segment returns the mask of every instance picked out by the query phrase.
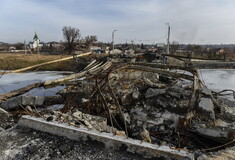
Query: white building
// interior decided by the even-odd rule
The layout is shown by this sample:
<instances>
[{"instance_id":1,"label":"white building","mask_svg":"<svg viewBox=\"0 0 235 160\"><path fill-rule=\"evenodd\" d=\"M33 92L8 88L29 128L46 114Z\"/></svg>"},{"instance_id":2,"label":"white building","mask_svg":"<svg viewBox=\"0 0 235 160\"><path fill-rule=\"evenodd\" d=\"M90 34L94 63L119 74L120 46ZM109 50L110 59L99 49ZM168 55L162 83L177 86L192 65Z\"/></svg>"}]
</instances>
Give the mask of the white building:
<instances>
[{"instance_id":1,"label":"white building","mask_svg":"<svg viewBox=\"0 0 235 160\"><path fill-rule=\"evenodd\" d=\"M43 45L44 44L40 43L40 39L39 39L37 34L36 31L33 39L33 42L30 42L29 46L30 44L30 49L37 50L39 51L40 49Z\"/></svg>"}]
</instances>

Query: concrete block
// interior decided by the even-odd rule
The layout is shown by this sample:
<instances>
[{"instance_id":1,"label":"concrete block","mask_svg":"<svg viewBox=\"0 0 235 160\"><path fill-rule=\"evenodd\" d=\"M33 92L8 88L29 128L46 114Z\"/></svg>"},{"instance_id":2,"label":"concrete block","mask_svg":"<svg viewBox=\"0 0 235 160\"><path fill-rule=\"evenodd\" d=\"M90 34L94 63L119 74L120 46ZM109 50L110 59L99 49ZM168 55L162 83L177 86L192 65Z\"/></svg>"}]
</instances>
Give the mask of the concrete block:
<instances>
[{"instance_id":1,"label":"concrete block","mask_svg":"<svg viewBox=\"0 0 235 160\"><path fill-rule=\"evenodd\" d=\"M211 90L204 86L202 86L201 90L201 94L202 92L205 96L210 97L211 97L212 93Z\"/></svg>"},{"instance_id":2,"label":"concrete block","mask_svg":"<svg viewBox=\"0 0 235 160\"><path fill-rule=\"evenodd\" d=\"M35 97L23 95L21 96L19 96L11 98L6 101L1 103L0 106L1 107L6 110L15 108L20 106L21 105L25 106L30 105L40 106L43 105L44 99L44 97L34 96Z\"/></svg>"},{"instance_id":3,"label":"concrete block","mask_svg":"<svg viewBox=\"0 0 235 160\"><path fill-rule=\"evenodd\" d=\"M44 99L44 97L37 96L31 97L33 96L21 96L22 100L21 104L25 106L28 105L34 105L39 106L43 105Z\"/></svg>"},{"instance_id":4,"label":"concrete block","mask_svg":"<svg viewBox=\"0 0 235 160\"><path fill-rule=\"evenodd\" d=\"M198 106L201 111L206 114L212 119L215 119L214 106L214 105L211 99L209 98L201 98Z\"/></svg>"},{"instance_id":5,"label":"concrete block","mask_svg":"<svg viewBox=\"0 0 235 160\"><path fill-rule=\"evenodd\" d=\"M220 143L226 143L230 141L231 141L229 135L230 132L225 130L224 131L220 129L206 128L197 128L195 131L199 134L214 141L216 141Z\"/></svg>"},{"instance_id":6,"label":"concrete block","mask_svg":"<svg viewBox=\"0 0 235 160\"><path fill-rule=\"evenodd\" d=\"M145 96L146 99L149 98L160 95L160 94L164 94L165 93L165 89L156 89L150 88L146 91Z\"/></svg>"},{"instance_id":7,"label":"concrete block","mask_svg":"<svg viewBox=\"0 0 235 160\"><path fill-rule=\"evenodd\" d=\"M183 159L181 160L190 159L194 159L194 155L193 154L186 151L178 150L174 150L167 146L161 146L144 142L143 141L140 145L140 141L120 136L113 136L113 134L94 131L81 128L73 127L75 126L70 126L67 124L63 124L56 122L49 122L41 118L37 118L25 115L26 116L22 116L18 123L18 125L35 129L41 131L60 136L63 136L73 140L80 140L85 141L89 140L96 141L100 142L104 144L106 148L110 149L119 150L119 148L123 145L127 147L127 151L134 153L142 154L142 155L154 158L160 157L164 158Z\"/></svg>"}]
</instances>

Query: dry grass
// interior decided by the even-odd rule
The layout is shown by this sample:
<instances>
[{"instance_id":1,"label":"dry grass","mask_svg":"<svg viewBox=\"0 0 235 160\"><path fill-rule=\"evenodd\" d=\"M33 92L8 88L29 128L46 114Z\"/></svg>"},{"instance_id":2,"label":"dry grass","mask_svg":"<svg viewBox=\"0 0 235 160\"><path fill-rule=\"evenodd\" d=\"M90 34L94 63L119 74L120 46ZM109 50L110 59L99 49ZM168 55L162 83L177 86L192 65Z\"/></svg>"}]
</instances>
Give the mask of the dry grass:
<instances>
[{"instance_id":1,"label":"dry grass","mask_svg":"<svg viewBox=\"0 0 235 160\"><path fill-rule=\"evenodd\" d=\"M5 53L1 53L0 56L0 69L3 70L12 70L26 67L46 62L63 58L67 57L69 55L51 55L33 54L27 54ZM71 70L71 63L70 63L67 61L63 62L47 65L36 69L41 70Z\"/></svg>"}]
</instances>

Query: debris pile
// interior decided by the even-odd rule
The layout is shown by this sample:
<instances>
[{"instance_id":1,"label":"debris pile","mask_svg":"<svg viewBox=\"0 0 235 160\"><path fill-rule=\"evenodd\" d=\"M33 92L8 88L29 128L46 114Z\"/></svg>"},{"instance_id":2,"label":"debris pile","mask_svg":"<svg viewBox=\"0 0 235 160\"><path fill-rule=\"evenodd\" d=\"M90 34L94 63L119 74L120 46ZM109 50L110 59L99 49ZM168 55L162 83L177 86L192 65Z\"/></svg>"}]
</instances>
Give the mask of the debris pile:
<instances>
[{"instance_id":1,"label":"debris pile","mask_svg":"<svg viewBox=\"0 0 235 160\"><path fill-rule=\"evenodd\" d=\"M58 93L60 100L48 103L45 102L46 97L38 97L33 99L29 102L30 98L24 96L8 99L2 99L1 108L8 109L14 108L9 106L19 107L24 109L22 113L44 118L48 121L56 121L78 127L84 127L102 132L107 132L132 138L137 139L150 143L169 146L173 149L193 151L208 151L216 149L220 149L228 145L232 145L235 140L235 102L218 96L218 93L213 92L206 87L200 80L196 69L186 67L155 63L149 63L145 62L137 63L120 62L109 58L105 61L101 61L93 60L81 71L63 78L51 81L47 81L39 86L49 87L55 85L62 85L66 84L66 88ZM63 108L55 110L47 108L54 104L63 104ZM17 104L13 102L18 98ZM40 107L45 109L40 110Z\"/></svg>"}]
</instances>

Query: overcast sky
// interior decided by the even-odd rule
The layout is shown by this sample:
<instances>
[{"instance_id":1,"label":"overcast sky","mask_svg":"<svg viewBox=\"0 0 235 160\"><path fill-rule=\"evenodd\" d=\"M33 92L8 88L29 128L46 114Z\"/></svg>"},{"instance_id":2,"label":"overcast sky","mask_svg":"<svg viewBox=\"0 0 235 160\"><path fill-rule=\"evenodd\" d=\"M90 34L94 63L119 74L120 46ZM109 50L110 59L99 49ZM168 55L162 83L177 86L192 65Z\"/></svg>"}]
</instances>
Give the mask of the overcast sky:
<instances>
[{"instance_id":1,"label":"overcast sky","mask_svg":"<svg viewBox=\"0 0 235 160\"><path fill-rule=\"evenodd\" d=\"M99 41L111 42L111 34L114 29L118 30L115 34L115 42L129 42L133 40L137 43L157 43L166 42L167 29L166 22L169 22L171 26L171 41L177 41L181 43L212 44L218 44L235 43L235 0L0 0L0 41L14 43L16 42L31 41L36 30L41 41L47 42L50 41L58 41L63 40L62 29L63 26L72 26L80 29L82 36L91 35L97 35Z\"/></svg>"}]
</instances>

